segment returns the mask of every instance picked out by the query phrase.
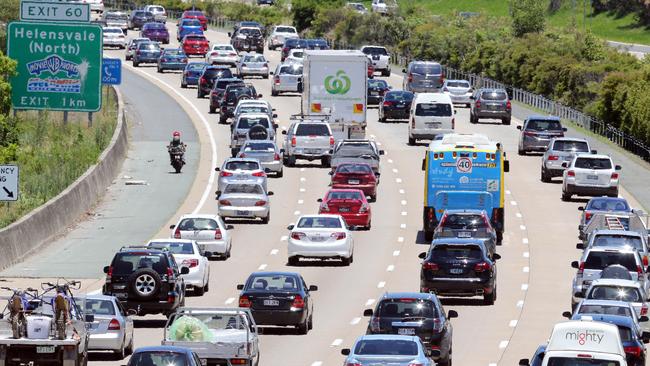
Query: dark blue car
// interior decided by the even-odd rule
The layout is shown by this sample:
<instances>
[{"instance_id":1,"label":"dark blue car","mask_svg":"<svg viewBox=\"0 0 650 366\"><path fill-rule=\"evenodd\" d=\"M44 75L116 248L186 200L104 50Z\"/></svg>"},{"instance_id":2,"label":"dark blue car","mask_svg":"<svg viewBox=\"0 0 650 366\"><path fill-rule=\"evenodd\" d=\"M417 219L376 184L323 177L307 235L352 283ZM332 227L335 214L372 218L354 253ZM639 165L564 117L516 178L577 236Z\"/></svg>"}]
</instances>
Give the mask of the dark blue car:
<instances>
[{"instance_id":1,"label":"dark blue car","mask_svg":"<svg viewBox=\"0 0 650 366\"><path fill-rule=\"evenodd\" d=\"M195 366L202 366L198 355L188 348L169 346L153 346L139 348L134 352L129 361L127 366L168 366L172 365Z\"/></svg>"},{"instance_id":2,"label":"dark blue car","mask_svg":"<svg viewBox=\"0 0 650 366\"><path fill-rule=\"evenodd\" d=\"M182 49L174 49L170 48L162 50L161 54L158 60L158 64L157 69L160 74L165 70L184 70L188 60L187 56Z\"/></svg>"},{"instance_id":3,"label":"dark blue car","mask_svg":"<svg viewBox=\"0 0 650 366\"><path fill-rule=\"evenodd\" d=\"M182 19L178 27L177 34L177 40L179 41L188 35L193 34L203 35L203 28L200 21L197 19Z\"/></svg>"},{"instance_id":4,"label":"dark blue car","mask_svg":"<svg viewBox=\"0 0 650 366\"><path fill-rule=\"evenodd\" d=\"M389 91L384 95L383 100L379 105L379 121L384 123L387 119L408 120L411 106L414 96L412 92L400 90L396 90L394 91Z\"/></svg>"},{"instance_id":5,"label":"dark blue car","mask_svg":"<svg viewBox=\"0 0 650 366\"><path fill-rule=\"evenodd\" d=\"M190 62L192 63L187 63L183 71L181 82L181 88L187 88L188 85L198 85L199 79L202 74L204 69L209 65L204 62Z\"/></svg>"},{"instance_id":6,"label":"dark blue car","mask_svg":"<svg viewBox=\"0 0 650 366\"><path fill-rule=\"evenodd\" d=\"M133 66L136 67L143 63L158 63L158 59L161 53L161 49L158 43L150 41L146 42L139 43L132 57Z\"/></svg>"}]
</instances>

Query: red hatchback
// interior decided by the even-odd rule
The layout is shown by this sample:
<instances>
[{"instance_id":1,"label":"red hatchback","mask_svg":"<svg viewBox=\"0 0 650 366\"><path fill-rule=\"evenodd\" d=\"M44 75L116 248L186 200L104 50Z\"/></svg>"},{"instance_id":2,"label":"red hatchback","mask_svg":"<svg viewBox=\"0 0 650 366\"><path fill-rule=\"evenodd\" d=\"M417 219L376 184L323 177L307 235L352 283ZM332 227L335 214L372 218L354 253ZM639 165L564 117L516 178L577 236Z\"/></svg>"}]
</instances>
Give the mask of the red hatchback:
<instances>
[{"instance_id":1,"label":"red hatchback","mask_svg":"<svg viewBox=\"0 0 650 366\"><path fill-rule=\"evenodd\" d=\"M203 30L207 30L207 26L208 20L206 16L200 11L190 10L188 10L183 12L181 19L198 19L201 24L203 28Z\"/></svg>"},{"instance_id":2,"label":"red hatchback","mask_svg":"<svg viewBox=\"0 0 650 366\"><path fill-rule=\"evenodd\" d=\"M332 176L331 181L332 188L347 189L358 189L364 192L365 195L370 196L372 201L376 200L378 180L369 164L363 163L344 163L338 165L334 171L330 172Z\"/></svg>"},{"instance_id":3,"label":"red hatchback","mask_svg":"<svg viewBox=\"0 0 650 366\"><path fill-rule=\"evenodd\" d=\"M209 49L209 42L205 36L192 34L184 37L182 41L182 46L183 50L186 55L198 55L205 56Z\"/></svg>"},{"instance_id":4,"label":"red hatchback","mask_svg":"<svg viewBox=\"0 0 650 366\"><path fill-rule=\"evenodd\" d=\"M341 215L349 227L365 227L368 231L371 227L371 209L364 192L358 189L330 189L323 199L318 200L321 204L319 210L319 214L336 214Z\"/></svg>"}]
</instances>

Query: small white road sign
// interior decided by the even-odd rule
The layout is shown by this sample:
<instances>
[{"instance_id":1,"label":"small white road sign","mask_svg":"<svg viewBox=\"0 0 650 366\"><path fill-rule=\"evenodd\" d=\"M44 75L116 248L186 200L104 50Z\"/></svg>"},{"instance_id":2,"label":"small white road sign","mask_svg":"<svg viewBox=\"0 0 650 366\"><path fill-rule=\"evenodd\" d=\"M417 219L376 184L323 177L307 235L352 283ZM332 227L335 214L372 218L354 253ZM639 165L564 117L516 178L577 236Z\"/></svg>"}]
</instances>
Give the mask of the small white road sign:
<instances>
[{"instance_id":1,"label":"small white road sign","mask_svg":"<svg viewBox=\"0 0 650 366\"><path fill-rule=\"evenodd\" d=\"M16 165L0 165L0 201L17 201L18 197L19 167Z\"/></svg>"}]
</instances>

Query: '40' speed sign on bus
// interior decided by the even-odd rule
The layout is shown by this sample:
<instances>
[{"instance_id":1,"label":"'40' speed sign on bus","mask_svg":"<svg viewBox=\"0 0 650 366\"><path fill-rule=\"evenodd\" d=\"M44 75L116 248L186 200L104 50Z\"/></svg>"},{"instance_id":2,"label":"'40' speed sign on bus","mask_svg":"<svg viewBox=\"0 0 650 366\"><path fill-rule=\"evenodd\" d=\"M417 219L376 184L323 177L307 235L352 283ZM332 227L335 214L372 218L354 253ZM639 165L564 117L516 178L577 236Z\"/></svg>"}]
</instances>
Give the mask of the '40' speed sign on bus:
<instances>
[{"instance_id":1,"label":"'40' speed sign on bus","mask_svg":"<svg viewBox=\"0 0 650 366\"><path fill-rule=\"evenodd\" d=\"M467 157L460 157L462 158L458 158L456 164L456 168L457 172L462 173L471 173L472 171L472 164L473 164L471 159Z\"/></svg>"}]
</instances>

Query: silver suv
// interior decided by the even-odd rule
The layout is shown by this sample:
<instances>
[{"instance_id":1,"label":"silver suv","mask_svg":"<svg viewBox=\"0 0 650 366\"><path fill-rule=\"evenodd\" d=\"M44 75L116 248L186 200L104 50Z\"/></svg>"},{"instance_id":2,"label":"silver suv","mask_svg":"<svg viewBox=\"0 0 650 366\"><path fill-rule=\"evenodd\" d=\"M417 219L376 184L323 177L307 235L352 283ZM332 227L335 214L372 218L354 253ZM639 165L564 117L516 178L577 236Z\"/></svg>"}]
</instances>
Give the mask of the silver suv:
<instances>
[{"instance_id":1,"label":"silver suv","mask_svg":"<svg viewBox=\"0 0 650 366\"><path fill-rule=\"evenodd\" d=\"M275 141L275 130L278 125L272 122L267 113L246 113L238 116L231 126L231 151L232 157L237 156L240 148L246 140L264 140Z\"/></svg>"},{"instance_id":2,"label":"silver suv","mask_svg":"<svg viewBox=\"0 0 650 366\"><path fill-rule=\"evenodd\" d=\"M402 70L404 74L403 83L403 90L420 93L429 92L438 92L441 90L444 83L444 72L440 63L429 61L412 61L408 64L407 68Z\"/></svg>"},{"instance_id":3,"label":"silver suv","mask_svg":"<svg viewBox=\"0 0 650 366\"><path fill-rule=\"evenodd\" d=\"M374 68L375 72L381 72L381 75L386 77L390 76L391 72L390 67L390 55L385 47L379 46L372 46L369 45L361 47L361 51L368 57Z\"/></svg>"},{"instance_id":4,"label":"silver suv","mask_svg":"<svg viewBox=\"0 0 650 366\"><path fill-rule=\"evenodd\" d=\"M284 143L284 151L283 158L284 164L291 167L295 165L297 159L303 159L311 161L320 159L323 167L328 167L331 163L331 156L335 141L328 123L313 121L298 121L292 123L288 129L281 132L286 135Z\"/></svg>"},{"instance_id":5,"label":"silver suv","mask_svg":"<svg viewBox=\"0 0 650 366\"><path fill-rule=\"evenodd\" d=\"M611 158L607 155L585 154L579 154L569 163L562 163L562 167L566 168L563 174L562 201L566 201L570 200L572 195L587 196L594 196L605 195L613 197L618 196L618 188L620 180L620 175L618 172L622 168L618 165L614 165Z\"/></svg>"},{"instance_id":6,"label":"silver suv","mask_svg":"<svg viewBox=\"0 0 650 366\"><path fill-rule=\"evenodd\" d=\"M591 150L589 143L586 139L561 137L562 138L555 138L550 141L547 149L542 157L541 170L541 182L550 182L553 177L562 176L565 169L561 164L571 162L576 155L580 153L588 153L597 154L596 150Z\"/></svg>"},{"instance_id":7,"label":"silver suv","mask_svg":"<svg viewBox=\"0 0 650 366\"><path fill-rule=\"evenodd\" d=\"M512 108L510 100L510 97L505 89L496 89L480 88L474 95L470 97L471 101L470 112L470 123L478 123L480 119L501 119L502 124L509 125L511 122Z\"/></svg>"},{"instance_id":8,"label":"silver suv","mask_svg":"<svg viewBox=\"0 0 650 366\"><path fill-rule=\"evenodd\" d=\"M545 151L548 147L550 141L554 138L564 137L564 133L568 130L562 126L559 117L549 116L528 116L522 126L517 126L517 129L521 131L519 138L518 149L518 154L523 155L529 152L538 151Z\"/></svg>"}]
</instances>

